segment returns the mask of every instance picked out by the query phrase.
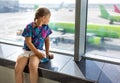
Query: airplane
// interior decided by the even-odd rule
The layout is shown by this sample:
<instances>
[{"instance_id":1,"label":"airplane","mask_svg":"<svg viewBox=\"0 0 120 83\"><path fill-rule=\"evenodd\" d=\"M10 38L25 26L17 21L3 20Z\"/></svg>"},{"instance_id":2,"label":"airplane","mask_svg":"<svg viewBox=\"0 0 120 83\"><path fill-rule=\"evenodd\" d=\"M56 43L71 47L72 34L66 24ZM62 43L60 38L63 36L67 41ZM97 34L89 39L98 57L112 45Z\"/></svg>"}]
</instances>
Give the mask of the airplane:
<instances>
[{"instance_id":1,"label":"airplane","mask_svg":"<svg viewBox=\"0 0 120 83\"><path fill-rule=\"evenodd\" d=\"M35 4L38 5L38 7L46 7L50 9L52 9L56 11L57 11L63 8L64 2L60 2L62 3L58 3L54 4L55 3L51 4L48 3L42 4L43 3L39 4Z\"/></svg>"},{"instance_id":2,"label":"airplane","mask_svg":"<svg viewBox=\"0 0 120 83\"><path fill-rule=\"evenodd\" d=\"M56 4L52 3L54 4L50 3L46 3L34 4L20 4L19 6L19 10L24 11L31 10L35 10L39 8L40 7L46 7L50 9L50 10L54 10L57 11L63 8L68 9L68 11L73 11L75 8L75 4L73 3L69 3L61 2L59 3L54 3Z\"/></svg>"},{"instance_id":3,"label":"airplane","mask_svg":"<svg viewBox=\"0 0 120 83\"><path fill-rule=\"evenodd\" d=\"M100 9L101 15L100 17L105 19L110 20L109 24L113 24L113 22L120 22L120 15L110 15L103 5L100 5Z\"/></svg>"},{"instance_id":4,"label":"airplane","mask_svg":"<svg viewBox=\"0 0 120 83\"><path fill-rule=\"evenodd\" d=\"M114 5L114 12L119 13L120 13L120 9L116 6L118 5Z\"/></svg>"},{"instance_id":5,"label":"airplane","mask_svg":"<svg viewBox=\"0 0 120 83\"><path fill-rule=\"evenodd\" d=\"M87 26L87 42L92 44L99 45L104 41L104 37L115 38L120 38L120 26L116 25L101 24L95 24L89 23ZM75 30L75 26L74 22L50 22L49 25L52 30L59 32L63 32L65 35L65 33L74 34Z\"/></svg>"},{"instance_id":6,"label":"airplane","mask_svg":"<svg viewBox=\"0 0 120 83\"><path fill-rule=\"evenodd\" d=\"M86 42L90 44L96 45L100 45L103 41L104 42L105 37L112 38L120 38L120 26L118 25L101 24L97 24L89 23L88 22L87 27ZM53 32L53 36L50 37L52 41L53 39L55 44L56 43L60 41L61 40L68 41L70 42L71 40L71 43L74 43L73 36L74 38L75 28L75 23L73 22L63 22L59 21L61 22L51 22L49 23L49 27L54 31L57 32L54 36L54 32ZM19 29L21 30L17 31L17 34L18 36L21 35L23 30ZM59 35L58 32L62 33L62 34Z\"/></svg>"},{"instance_id":7,"label":"airplane","mask_svg":"<svg viewBox=\"0 0 120 83\"><path fill-rule=\"evenodd\" d=\"M120 38L120 26L119 25L115 25L101 24L96 24L88 23L87 26L87 32L90 33L94 33L98 36L103 37L118 38ZM52 30L64 32L64 34L67 33L72 33L72 35L75 31L75 23L73 22L50 22L49 25L50 26Z\"/></svg>"},{"instance_id":8,"label":"airplane","mask_svg":"<svg viewBox=\"0 0 120 83\"><path fill-rule=\"evenodd\" d=\"M38 4L40 8L41 7L46 7L50 9L52 9L56 11L57 11L63 8L68 9L69 12L70 10L70 12L74 10L75 8L75 4L73 3L65 3L63 0L61 3L51 4L47 3L43 4Z\"/></svg>"}]
</instances>

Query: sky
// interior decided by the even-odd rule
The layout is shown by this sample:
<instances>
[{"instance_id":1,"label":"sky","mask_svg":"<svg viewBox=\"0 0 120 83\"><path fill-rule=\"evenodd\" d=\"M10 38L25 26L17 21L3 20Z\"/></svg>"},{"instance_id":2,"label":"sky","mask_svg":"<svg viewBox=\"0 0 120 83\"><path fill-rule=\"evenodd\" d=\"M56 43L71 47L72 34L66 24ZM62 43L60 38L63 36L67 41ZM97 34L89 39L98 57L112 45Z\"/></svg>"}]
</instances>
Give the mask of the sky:
<instances>
[{"instance_id":1,"label":"sky","mask_svg":"<svg viewBox=\"0 0 120 83\"><path fill-rule=\"evenodd\" d=\"M101 3L112 4L117 3L115 4L120 4L120 0L88 0L89 3L94 3L98 4Z\"/></svg>"},{"instance_id":2,"label":"sky","mask_svg":"<svg viewBox=\"0 0 120 83\"><path fill-rule=\"evenodd\" d=\"M64 1L66 3L73 3L77 0L19 0L20 3L32 3L30 4L37 3L35 4L39 3L37 4L42 3L49 3L53 4L56 3L60 3ZM120 4L120 0L88 0L89 3L96 3L94 4L103 3L110 4L113 3L111 4L117 3L115 4Z\"/></svg>"},{"instance_id":3,"label":"sky","mask_svg":"<svg viewBox=\"0 0 120 83\"><path fill-rule=\"evenodd\" d=\"M74 3L76 1L74 0L19 0L20 3L51 3L51 4L64 2L67 3Z\"/></svg>"}]
</instances>

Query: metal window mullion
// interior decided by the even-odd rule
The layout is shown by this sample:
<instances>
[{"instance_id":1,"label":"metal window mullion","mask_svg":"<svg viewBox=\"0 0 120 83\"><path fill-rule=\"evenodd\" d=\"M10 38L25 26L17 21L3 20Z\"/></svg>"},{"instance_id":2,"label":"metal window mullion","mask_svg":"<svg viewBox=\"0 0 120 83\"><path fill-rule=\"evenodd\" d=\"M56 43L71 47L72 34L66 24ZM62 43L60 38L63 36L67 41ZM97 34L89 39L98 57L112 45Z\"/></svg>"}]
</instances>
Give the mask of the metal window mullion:
<instances>
[{"instance_id":1,"label":"metal window mullion","mask_svg":"<svg viewBox=\"0 0 120 83\"><path fill-rule=\"evenodd\" d=\"M86 16L87 12L86 14L87 10L87 0L76 0L76 7L75 11L76 9L75 14L75 38L74 53L74 59L75 61L79 61L81 58L81 57L85 52L85 37L86 39L85 34L86 21L87 15Z\"/></svg>"}]
</instances>

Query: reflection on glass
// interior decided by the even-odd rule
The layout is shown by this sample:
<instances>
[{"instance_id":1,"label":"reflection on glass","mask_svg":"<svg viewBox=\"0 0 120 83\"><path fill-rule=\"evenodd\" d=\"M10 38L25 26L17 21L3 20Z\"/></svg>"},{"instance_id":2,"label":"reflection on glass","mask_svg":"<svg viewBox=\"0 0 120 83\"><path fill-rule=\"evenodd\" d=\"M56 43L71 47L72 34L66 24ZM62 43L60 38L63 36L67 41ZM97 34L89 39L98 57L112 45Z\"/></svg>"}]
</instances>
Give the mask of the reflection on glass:
<instances>
[{"instance_id":1,"label":"reflection on glass","mask_svg":"<svg viewBox=\"0 0 120 83\"><path fill-rule=\"evenodd\" d=\"M120 4L116 4L119 3L120 3L118 0L111 0L108 2L106 2L98 0L88 0L88 12L87 29L87 34L86 51L88 53L93 54L97 56L105 56L115 58L120 58L119 53L120 55Z\"/></svg>"},{"instance_id":2,"label":"reflection on glass","mask_svg":"<svg viewBox=\"0 0 120 83\"><path fill-rule=\"evenodd\" d=\"M53 33L50 38L51 38L51 48L56 51L59 51L71 53L73 54L74 48L74 33L75 11L75 0L65 0L67 1L62 0L56 1L58 0L47 0L47 2L42 0L7 0L0 0L0 24L1 28L0 33L0 39L8 41L12 41L20 43L24 42L23 41L23 36L22 38L21 34L24 28L29 22L33 21L34 17L35 10L39 7L46 7L50 9L52 14L51 19L51 23L50 21L49 25L53 31ZM7 3L9 4L6 4Z\"/></svg>"}]
</instances>

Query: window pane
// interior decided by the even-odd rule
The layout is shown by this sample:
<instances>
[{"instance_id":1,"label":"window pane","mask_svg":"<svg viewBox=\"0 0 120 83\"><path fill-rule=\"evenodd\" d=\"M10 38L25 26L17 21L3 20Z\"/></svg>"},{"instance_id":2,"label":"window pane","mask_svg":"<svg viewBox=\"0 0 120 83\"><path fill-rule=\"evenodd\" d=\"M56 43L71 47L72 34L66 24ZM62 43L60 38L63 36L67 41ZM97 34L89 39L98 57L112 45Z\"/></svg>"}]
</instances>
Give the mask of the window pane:
<instances>
[{"instance_id":1,"label":"window pane","mask_svg":"<svg viewBox=\"0 0 120 83\"><path fill-rule=\"evenodd\" d=\"M120 58L120 28L120 4L117 3L120 3L120 1L118 0L110 0L106 2L107 1L99 0L88 0L88 11L87 28L87 32L86 37L87 35L86 44L86 52L90 54L93 54L97 56L103 56L115 58Z\"/></svg>"},{"instance_id":2,"label":"window pane","mask_svg":"<svg viewBox=\"0 0 120 83\"><path fill-rule=\"evenodd\" d=\"M23 44L24 39L21 35L21 34L23 30L27 24L33 21L34 17L35 10L40 7L46 7L50 9L51 13L52 13L51 18L49 25L52 30L53 30L53 34L50 36L51 40L51 48L56 51L62 52L66 52L71 53L73 54L74 48L74 31L75 13L75 0L46 0L48 1L40 0L0 0L0 24L1 28L0 33L0 38L1 40L10 41L16 42L20 44Z\"/></svg>"}]
</instances>

